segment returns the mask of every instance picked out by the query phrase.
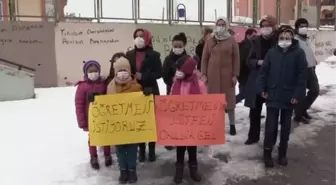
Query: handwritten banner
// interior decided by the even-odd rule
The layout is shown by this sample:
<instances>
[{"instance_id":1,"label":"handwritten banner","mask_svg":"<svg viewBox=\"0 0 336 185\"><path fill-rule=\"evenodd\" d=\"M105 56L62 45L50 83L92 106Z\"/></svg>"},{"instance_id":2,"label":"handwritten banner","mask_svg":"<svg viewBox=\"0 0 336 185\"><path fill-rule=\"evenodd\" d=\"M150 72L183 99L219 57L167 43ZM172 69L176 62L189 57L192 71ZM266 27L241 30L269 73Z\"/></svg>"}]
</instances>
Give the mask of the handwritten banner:
<instances>
[{"instance_id":1,"label":"handwritten banner","mask_svg":"<svg viewBox=\"0 0 336 185\"><path fill-rule=\"evenodd\" d=\"M94 102L90 105L89 112L89 122L90 144L94 146L116 145L121 144L126 144L148 142L156 141L157 136L156 133L156 128L154 110L154 103L153 96L144 96L143 93L138 92L136 93L125 93L121 94L97 96Z\"/></svg>"},{"instance_id":2,"label":"handwritten banner","mask_svg":"<svg viewBox=\"0 0 336 185\"><path fill-rule=\"evenodd\" d=\"M166 96L155 96L155 106L157 129L158 139L157 143L160 145L187 146L198 145L206 145L225 144L225 114L224 107L226 101L224 95L215 94L213 95L198 95L178 96L174 95Z\"/></svg>"}]
</instances>

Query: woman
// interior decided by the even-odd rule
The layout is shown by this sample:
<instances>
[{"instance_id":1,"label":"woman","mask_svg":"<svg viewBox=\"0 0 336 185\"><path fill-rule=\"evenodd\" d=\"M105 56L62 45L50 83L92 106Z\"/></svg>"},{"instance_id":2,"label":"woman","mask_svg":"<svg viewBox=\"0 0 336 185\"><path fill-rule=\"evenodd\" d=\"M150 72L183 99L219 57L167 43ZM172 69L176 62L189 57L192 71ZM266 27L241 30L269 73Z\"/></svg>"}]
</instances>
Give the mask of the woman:
<instances>
[{"instance_id":1,"label":"woman","mask_svg":"<svg viewBox=\"0 0 336 185\"><path fill-rule=\"evenodd\" d=\"M265 128L264 149L264 162L266 167L273 167L272 151L277 139L279 114L281 127L280 136L280 140L278 152L278 163L281 165L286 166L288 162L286 157L291 126L291 119L295 105L305 97L306 84L307 62L305 52L300 47L298 41L294 37L294 31L289 25L283 25L278 30L278 39L277 46L269 50L261 67L256 86L257 93L266 99L267 115L267 119Z\"/></svg>"},{"instance_id":2,"label":"woman","mask_svg":"<svg viewBox=\"0 0 336 185\"><path fill-rule=\"evenodd\" d=\"M113 65L117 59L120 59L118 58L122 57L126 58L126 55L122 52L117 52L119 53L115 53L112 57L110 61L110 71L108 76L105 81L106 85L108 85L112 79L113 79L115 74L114 71Z\"/></svg>"},{"instance_id":3,"label":"woman","mask_svg":"<svg viewBox=\"0 0 336 185\"><path fill-rule=\"evenodd\" d=\"M201 62L204 46L206 41L212 33L214 31L211 29L212 28L206 27L203 32L203 36L200 40L198 44L195 49L196 56L200 59L198 61L197 68L200 72L201 70Z\"/></svg>"},{"instance_id":4,"label":"woman","mask_svg":"<svg viewBox=\"0 0 336 185\"><path fill-rule=\"evenodd\" d=\"M207 79L208 91L209 94L225 94L227 102L226 112L228 113L230 125L230 135L236 135L235 120L235 87L237 82L237 78L239 75L240 67L239 50L238 45L235 39L229 32L229 21L225 18L219 18L216 22L216 27L211 35L210 39L205 42L204 50L203 51L201 72L203 76Z\"/></svg>"},{"instance_id":5,"label":"woman","mask_svg":"<svg viewBox=\"0 0 336 185\"><path fill-rule=\"evenodd\" d=\"M156 80L162 77L162 66L160 57L160 53L154 50L153 49L152 44L151 33L144 29L139 28L135 30L133 35L135 47L131 50L126 53L126 58L131 62L132 72L137 80L144 90L148 91L149 88L154 95L160 95L158 84ZM151 142L148 144L149 150L148 158L150 162L156 161L155 150L155 142ZM143 163L146 159L145 151L146 147L146 143L140 143L139 146L139 161Z\"/></svg>"}]
</instances>

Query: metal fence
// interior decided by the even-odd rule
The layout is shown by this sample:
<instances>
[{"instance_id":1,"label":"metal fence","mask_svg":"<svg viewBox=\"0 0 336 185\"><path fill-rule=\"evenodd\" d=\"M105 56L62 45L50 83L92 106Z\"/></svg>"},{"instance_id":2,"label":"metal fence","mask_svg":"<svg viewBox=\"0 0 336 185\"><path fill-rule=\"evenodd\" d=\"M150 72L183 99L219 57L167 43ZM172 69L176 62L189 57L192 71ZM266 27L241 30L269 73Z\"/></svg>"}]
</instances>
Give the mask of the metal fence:
<instances>
[{"instance_id":1,"label":"metal fence","mask_svg":"<svg viewBox=\"0 0 336 185\"><path fill-rule=\"evenodd\" d=\"M221 0L217 7L212 9L208 7L209 1L201 0L191 0L195 4L192 8L188 5L191 1L181 0L154 0L165 5L159 8L153 5L153 9L162 9L162 15L159 17L153 17L143 16L143 12L140 5L149 0L123 0L123 3L127 3L130 7L122 7L131 10L131 15L126 17L110 16L105 16L112 1L116 8L121 1L113 0L81 0L84 1L91 1L92 5L92 16L84 16L68 13L64 14L64 5L67 0L45 0L46 4L44 10L37 13L30 13L36 15L28 15L21 13L19 8L21 0L7 0L8 5L2 5L3 0L0 0L3 9L8 7L8 15L2 15L1 20L18 21L26 20L39 21L50 21L54 22L71 21L77 22L81 21L92 22L99 22L118 21L139 23L140 22L157 22L169 24L177 24L181 23L188 24L197 24L202 25L214 22L218 12L221 7L226 7L224 16L233 24L252 26L258 26L258 22L263 15L268 14L275 15L279 23L293 25L294 20L298 18L303 17L313 22L311 26L317 28L328 27L336 30L336 21L335 17L336 13L336 0ZM188 15L190 11L196 12L197 16L191 19ZM209 14L213 14L212 19L205 19ZM179 16L183 11L179 9L184 9L184 17ZM82 4L78 4L79 9ZM69 2L73 0L68 0Z\"/></svg>"}]
</instances>

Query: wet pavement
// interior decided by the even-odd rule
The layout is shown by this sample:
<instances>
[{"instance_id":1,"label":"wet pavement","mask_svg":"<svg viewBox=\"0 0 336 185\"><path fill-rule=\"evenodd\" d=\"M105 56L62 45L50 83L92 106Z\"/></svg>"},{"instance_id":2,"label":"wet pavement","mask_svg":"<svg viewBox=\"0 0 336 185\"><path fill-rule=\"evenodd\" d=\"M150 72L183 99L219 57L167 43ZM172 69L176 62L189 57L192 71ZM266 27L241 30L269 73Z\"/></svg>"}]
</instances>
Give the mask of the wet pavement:
<instances>
[{"instance_id":1,"label":"wet pavement","mask_svg":"<svg viewBox=\"0 0 336 185\"><path fill-rule=\"evenodd\" d=\"M321 130L316 138L315 138L317 145L306 147L308 148L301 148L295 147L288 150L289 165L285 167L276 166L276 168L280 168L283 174L269 175L259 179L251 180L243 180L239 182L233 182L227 181L224 185L335 185L335 136L336 126L327 126ZM276 156L276 154L272 156ZM271 174L270 172L267 173Z\"/></svg>"}]
</instances>

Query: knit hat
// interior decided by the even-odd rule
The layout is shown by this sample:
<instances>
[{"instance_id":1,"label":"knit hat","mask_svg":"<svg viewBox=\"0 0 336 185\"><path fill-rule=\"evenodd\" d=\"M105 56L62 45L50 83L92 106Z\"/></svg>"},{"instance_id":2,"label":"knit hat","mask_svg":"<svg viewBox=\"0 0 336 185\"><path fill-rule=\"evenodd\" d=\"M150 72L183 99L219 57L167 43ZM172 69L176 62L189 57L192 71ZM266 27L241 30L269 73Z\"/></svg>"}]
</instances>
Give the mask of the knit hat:
<instances>
[{"instance_id":1,"label":"knit hat","mask_svg":"<svg viewBox=\"0 0 336 185\"><path fill-rule=\"evenodd\" d=\"M303 18L300 18L296 20L295 23L295 29L297 30L301 24L307 24L308 27L309 25L309 23L307 19Z\"/></svg>"},{"instance_id":2,"label":"knit hat","mask_svg":"<svg viewBox=\"0 0 336 185\"><path fill-rule=\"evenodd\" d=\"M84 64L83 68L83 72L86 76L87 75L88 69L89 67L93 65L97 67L99 73L101 71L101 67L98 61L94 60L88 60L90 61L86 61Z\"/></svg>"},{"instance_id":3,"label":"knit hat","mask_svg":"<svg viewBox=\"0 0 336 185\"><path fill-rule=\"evenodd\" d=\"M115 63L113 63L113 66L115 73L116 76L116 73L123 70L129 72L131 75L131 68L129 60L125 59L127 58L121 57L117 59Z\"/></svg>"},{"instance_id":4,"label":"knit hat","mask_svg":"<svg viewBox=\"0 0 336 185\"><path fill-rule=\"evenodd\" d=\"M262 23L266 21L268 22L268 23L271 27L275 27L277 25L277 21L275 17L271 15L265 15L260 21L259 25L261 26L259 27L262 27Z\"/></svg>"},{"instance_id":5,"label":"knit hat","mask_svg":"<svg viewBox=\"0 0 336 185\"><path fill-rule=\"evenodd\" d=\"M197 64L196 60L192 57L188 56L190 55L186 55L184 56L183 56L178 60L176 64L176 68L184 73L185 73L185 75L189 76L193 74Z\"/></svg>"},{"instance_id":6,"label":"knit hat","mask_svg":"<svg viewBox=\"0 0 336 185\"><path fill-rule=\"evenodd\" d=\"M182 32L178 34L173 37L173 41L182 41L184 44L185 46L187 43L187 38L184 32Z\"/></svg>"}]
</instances>

